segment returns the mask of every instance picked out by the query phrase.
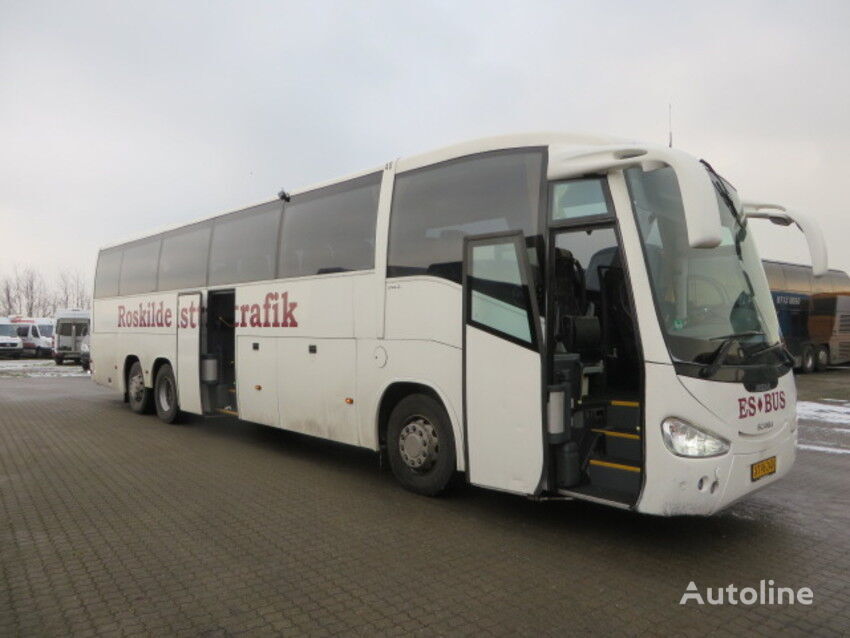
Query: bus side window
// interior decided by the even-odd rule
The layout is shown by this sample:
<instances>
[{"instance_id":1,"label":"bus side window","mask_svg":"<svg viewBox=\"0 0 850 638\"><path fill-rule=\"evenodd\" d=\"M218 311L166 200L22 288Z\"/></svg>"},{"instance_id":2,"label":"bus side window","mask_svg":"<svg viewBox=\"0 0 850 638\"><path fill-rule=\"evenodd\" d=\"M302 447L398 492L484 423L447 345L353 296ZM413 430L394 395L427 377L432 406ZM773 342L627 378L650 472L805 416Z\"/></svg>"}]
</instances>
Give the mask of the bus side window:
<instances>
[{"instance_id":1,"label":"bus side window","mask_svg":"<svg viewBox=\"0 0 850 638\"><path fill-rule=\"evenodd\" d=\"M389 236L387 277L430 275L461 283L464 237L513 230L522 230L526 238L536 235L540 203L543 153L535 148L487 153L459 159L398 174L395 181Z\"/></svg>"},{"instance_id":2,"label":"bus side window","mask_svg":"<svg viewBox=\"0 0 850 638\"><path fill-rule=\"evenodd\" d=\"M295 196L285 205L278 268L279 277L293 277L340 272L374 269L376 223L382 173L374 173L359 178Z\"/></svg>"},{"instance_id":3,"label":"bus side window","mask_svg":"<svg viewBox=\"0 0 850 638\"><path fill-rule=\"evenodd\" d=\"M156 289L157 267L161 242L160 237L142 241L125 248L120 274L119 287L119 294L124 295L152 292Z\"/></svg>"},{"instance_id":4,"label":"bus side window","mask_svg":"<svg viewBox=\"0 0 850 638\"><path fill-rule=\"evenodd\" d=\"M123 250L118 248L104 250L100 252L97 265L94 290L94 298L100 298L109 297L118 295L121 264L123 256Z\"/></svg>"},{"instance_id":5,"label":"bus side window","mask_svg":"<svg viewBox=\"0 0 850 638\"><path fill-rule=\"evenodd\" d=\"M273 201L216 218L214 222L209 261L208 286L274 279L277 253L277 241L282 205L281 201Z\"/></svg>"}]
</instances>

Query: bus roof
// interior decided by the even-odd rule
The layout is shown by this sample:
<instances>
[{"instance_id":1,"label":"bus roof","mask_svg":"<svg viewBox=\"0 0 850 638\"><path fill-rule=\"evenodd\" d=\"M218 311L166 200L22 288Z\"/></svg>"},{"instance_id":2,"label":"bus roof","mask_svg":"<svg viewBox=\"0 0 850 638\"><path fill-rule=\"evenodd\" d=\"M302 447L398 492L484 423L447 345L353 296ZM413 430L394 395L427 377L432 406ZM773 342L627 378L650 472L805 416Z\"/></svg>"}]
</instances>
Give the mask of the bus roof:
<instances>
[{"instance_id":1,"label":"bus roof","mask_svg":"<svg viewBox=\"0 0 850 638\"><path fill-rule=\"evenodd\" d=\"M762 262L774 264L778 265L791 266L803 268L810 270L813 268L810 264L805 264L783 261L772 259L762 259ZM838 274L844 275L846 278L848 275L845 271L838 269L829 269L828 272Z\"/></svg>"},{"instance_id":2,"label":"bus roof","mask_svg":"<svg viewBox=\"0 0 850 638\"><path fill-rule=\"evenodd\" d=\"M591 146L621 143L629 140L610 136L576 133L539 132L493 136L479 138L400 159L395 160L396 172L403 172L475 154L506 149L549 146L555 144L566 146ZM101 251L127 244L174 230L275 201L271 199L181 223L171 224L127 239L102 246ZM293 189L289 194L294 196L384 170L384 166L379 166L297 189Z\"/></svg>"}]
</instances>

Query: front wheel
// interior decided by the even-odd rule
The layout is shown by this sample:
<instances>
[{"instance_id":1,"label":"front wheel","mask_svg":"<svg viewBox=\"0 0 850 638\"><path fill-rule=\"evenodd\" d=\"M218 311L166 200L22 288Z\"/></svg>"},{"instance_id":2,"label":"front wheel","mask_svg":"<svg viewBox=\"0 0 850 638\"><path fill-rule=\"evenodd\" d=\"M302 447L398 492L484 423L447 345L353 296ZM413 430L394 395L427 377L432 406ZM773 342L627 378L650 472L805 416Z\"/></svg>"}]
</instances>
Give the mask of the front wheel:
<instances>
[{"instance_id":1,"label":"front wheel","mask_svg":"<svg viewBox=\"0 0 850 638\"><path fill-rule=\"evenodd\" d=\"M816 368L816 360L814 348L811 346L806 346L803 351L802 358L801 371L808 374L814 372Z\"/></svg>"},{"instance_id":2,"label":"front wheel","mask_svg":"<svg viewBox=\"0 0 850 638\"><path fill-rule=\"evenodd\" d=\"M162 421L169 424L174 423L178 420L180 413L177 400L177 387L172 368L169 364L163 364L157 372L154 388L154 399L157 415Z\"/></svg>"},{"instance_id":3,"label":"front wheel","mask_svg":"<svg viewBox=\"0 0 850 638\"><path fill-rule=\"evenodd\" d=\"M427 395L415 394L402 399L393 410L389 419L387 437L387 447L390 465L396 478L406 489L422 495L433 496L444 490L450 482L456 469L455 445L452 428L446 411L441 403Z\"/></svg>"},{"instance_id":4,"label":"front wheel","mask_svg":"<svg viewBox=\"0 0 850 638\"><path fill-rule=\"evenodd\" d=\"M57 366L59 366L63 365L64 359L64 358L60 356L56 356L55 358L54 356L54 361Z\"/></svg>"},{"instance_id":5,"label":"front wheel","mask_svg":"<svg viewBox=\"0 0 850 638\"><path fill-rule=\"evenodd\" d=\"M127 379L127 390L129 406L133 412L140 414L146 414L151 412L151 390L145 387L141 364L136 360L131 367Z\"/></svg>"}]
</instances>

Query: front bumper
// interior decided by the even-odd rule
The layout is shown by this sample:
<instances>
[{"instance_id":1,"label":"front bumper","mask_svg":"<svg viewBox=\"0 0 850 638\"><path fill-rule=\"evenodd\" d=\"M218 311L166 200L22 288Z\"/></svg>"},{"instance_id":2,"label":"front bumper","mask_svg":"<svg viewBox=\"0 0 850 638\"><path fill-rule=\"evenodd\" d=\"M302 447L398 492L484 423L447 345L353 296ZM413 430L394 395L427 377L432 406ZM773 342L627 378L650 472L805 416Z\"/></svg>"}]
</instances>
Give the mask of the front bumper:
<instances>
[{"instance_id":1,"label":"front bumper","mask_svg":"<svg viewBox=\"0 0 850 638\"><path fill-rule=\"evenodd\" d=\"M20 356L23 352L23 347L0 347L0 357L7 357Z\"/></svg>"},{"instance_id":2,"label":"front bumper","mask_svg":"<svg viewBox=\"0 0 850 638\"><path fill-rule=\"evenodd\" d=\"M644 493L637 509L642 512L669 516L676 515L710 515L722 510L743 498L778 481L789 472L795 461L797 432L788 430L773 438L758 450L739 453L732 451L723 456L703 459L676 457L672 455L664 470L670 478L663 482L653 482L652 494ZM751 477L751 465L771 457L776 457L776 472L754 482Z\"/></svg>"}]
</instances>

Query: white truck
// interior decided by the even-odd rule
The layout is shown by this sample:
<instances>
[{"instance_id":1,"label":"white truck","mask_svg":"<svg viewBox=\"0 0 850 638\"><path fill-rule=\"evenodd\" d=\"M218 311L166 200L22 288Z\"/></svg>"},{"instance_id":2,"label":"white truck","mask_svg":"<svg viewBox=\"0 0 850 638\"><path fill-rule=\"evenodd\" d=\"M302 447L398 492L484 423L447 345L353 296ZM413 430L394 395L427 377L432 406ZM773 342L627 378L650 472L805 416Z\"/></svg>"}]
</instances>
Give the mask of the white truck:
<instances>
[{"instance_id":1,"label":"white truck","mask_svg":"<svg viewBox=\"0 0 850 638\"><path fill-rule=\"evenodd\" d=\"M53 353L54 360L57 365L62 365L66 359L73 360L82 363L84 350L83 346L88 344L88 340L90 320L90 312L82 309L68 309L58 311L55 319Z\"/></svg>"},{"instance_id":2,"label":"white truck","mask_svg":"<svg viewBox=\"0 0 850 638\"><path fill-rule=\"evenodd\" d=\"M21 357L23 347L21 338L17 336L17 326L13 324L7 317L0 317L0 357L12 358L16 359Z\"/></svg>"},{"instance_id":3,"label":"white truck","mask_svg":"<svg viewBox=\"0 0 850 638\"><path fill-rule=\"evenodd\" d=\"M21 338L24 354L34 356L38 358L51 356L53 344L53 319L41 317L36 318L24 317L12 317L11 322L16 325L17 335Z\"/></svg>"}]
</instances>

